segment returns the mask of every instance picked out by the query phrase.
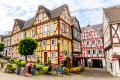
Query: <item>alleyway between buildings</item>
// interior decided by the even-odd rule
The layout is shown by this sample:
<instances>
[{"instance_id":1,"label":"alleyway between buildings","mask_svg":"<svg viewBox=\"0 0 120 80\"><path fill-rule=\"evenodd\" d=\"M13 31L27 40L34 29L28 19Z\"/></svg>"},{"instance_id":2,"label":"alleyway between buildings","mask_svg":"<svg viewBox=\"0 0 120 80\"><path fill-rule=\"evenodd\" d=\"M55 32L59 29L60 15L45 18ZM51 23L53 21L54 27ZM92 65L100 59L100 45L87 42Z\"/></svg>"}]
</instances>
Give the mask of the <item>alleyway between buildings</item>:
<instances>
[{"instance_id":1,"label":"alleyway between buildings","mask_svg":"<svg viewBox=\"0 0 120 80\"><path fill-rule=\"evenodd\" d=\"M109 73L105 70L101 69L86 69L86 71L84 72L80 72L82 73L77 74L63 75L63 77L52 75L46 75L42 74L38 76L31 76L33 77L30 76L26 77L18 75L15 74L17 73L5 73L2 71L0 71L0 80L120 80L120 78L116 78Z\"/></svg>"}]
</instances>

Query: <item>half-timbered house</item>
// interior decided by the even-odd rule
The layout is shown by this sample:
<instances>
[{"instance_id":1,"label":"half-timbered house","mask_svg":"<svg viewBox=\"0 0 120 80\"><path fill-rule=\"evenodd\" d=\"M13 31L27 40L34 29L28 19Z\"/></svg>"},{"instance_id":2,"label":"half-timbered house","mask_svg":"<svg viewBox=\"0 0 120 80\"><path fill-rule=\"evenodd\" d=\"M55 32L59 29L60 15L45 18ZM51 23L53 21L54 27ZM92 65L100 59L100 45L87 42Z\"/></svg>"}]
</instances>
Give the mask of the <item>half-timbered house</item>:
<instances>
[{"instance_id":1,"label":"half-timbered house","mask_svg":"<svg viewBox=\"0 0 120 80\"><path fill-rule=\"evenodd\" d=\"M103 9L103 29L104 41L104 45L106 57L107 66L107 70L113 74L113 75L118 76L120 77L120 10L119 12L120 8L120 5L117 6L106 8ZM112 57L115 56L117 57L117 60L115 61L112 60Z\"/></svg>"},{"instance_id":2,"label":"half-timbered house","mask_svg":"<svg viewBox=\"0 0 120 80\"><path fill-rule=\"evenodd\" d=\"M104 56L105 58L104 52L103 39L103 35L102 30L103 32L102 28L102 24L97 24L99 25L94 25L92 26L88 25L87 27L83 27L81 28L82 32L81 37L81 44L82 52L79 56L81 59L80 64L82 64L87 67L89 66L90 67L102 68L105 67L105 61Z\"/></svg>"},{"instance_id":3,"label":"half-timbered house","mask_svg":"<svg viewBox=\"0 0 120 80\"><path fill-rule=\"evenodd\" d=\"M81 52L80 42L81 40L81 31L80 27L79 22L76 17L72 17L73 26L72 27L72 56L73 62L73 66L77 66L80 65L80 58L78 58L78 56Z\"/></svg>"},{"instance_id":4,"label":"half-timbered house","mask_svg":"<svg viewBox=\"0 0 120 80\"><path fill-rule=\"evenodd\" d=\"M65 66L69 67L71 64L69 63L72 63L71 57L72 49L72 29L71 27L72 23L70 14L68 6L65 4L61 6L52 10L50 10L43 6L42 5L38 6L38 9L35 16L32 18L26 21L18 19L15 19L14 22L12 33L11 41L12 51L12 57L15 58L19 59L24 60L25 57L19 54L18 51L18 44L19 40L24 38L26 37L31 38L36 40L38 45L36 50L35 51L35 55L27 57L29 61L32 61L37 59L38 58L39 58L41 63L42 61L44 65L45 64L49 58L51 63L60 64L59 56L62 56L63 60Z\"/></svg>"},{"instance_id":5,"label":"half-timbered house","mask_svg":"<svg viewBox=\"0 0 120 80\"><path fill-rule=\"evenodd\" d=\"M11 55L12 49L10 45L11 39L11 32L7 33L2 39L4 44L4 46L5 47L2 53L3 56L7 56L11 58Z\"/></svg>"}]
</instances>

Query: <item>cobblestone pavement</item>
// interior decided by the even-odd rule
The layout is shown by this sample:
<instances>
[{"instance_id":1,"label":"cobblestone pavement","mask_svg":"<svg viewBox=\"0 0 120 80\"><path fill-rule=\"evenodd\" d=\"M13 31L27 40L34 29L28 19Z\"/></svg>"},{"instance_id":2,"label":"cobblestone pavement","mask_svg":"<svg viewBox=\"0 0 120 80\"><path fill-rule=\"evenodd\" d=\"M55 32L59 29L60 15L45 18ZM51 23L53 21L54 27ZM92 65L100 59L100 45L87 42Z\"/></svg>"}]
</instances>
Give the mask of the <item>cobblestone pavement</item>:
<instances>
[{"instance_id":1,"label":"cobblestone pavement","mask_svg":"<svg viewBox=\"0 0 120 80\"><path fill-rule=\"evenodd\" d=\"M63 77L52 75L46 75L42 74L38 76L33 76L31 77L30 75L26 76L25 77L20 75L16 75L16 73L5 73L4 71L0 71L0 80L120 80L120 78L116 78L114 77L109 73L105 70L101 69L86 69L86 71L84 72L80 72L82 73L77 74L63 75Z\"/></svg>"}]
</instances>

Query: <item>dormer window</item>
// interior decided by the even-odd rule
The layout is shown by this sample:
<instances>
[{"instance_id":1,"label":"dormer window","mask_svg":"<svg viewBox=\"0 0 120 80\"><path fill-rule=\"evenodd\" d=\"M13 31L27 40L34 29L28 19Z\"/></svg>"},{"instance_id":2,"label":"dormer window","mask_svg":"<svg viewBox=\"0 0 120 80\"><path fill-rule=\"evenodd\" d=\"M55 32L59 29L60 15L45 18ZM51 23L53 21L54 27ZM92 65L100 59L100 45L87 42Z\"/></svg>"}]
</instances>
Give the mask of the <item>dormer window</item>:
<instances>
[{"instance_id":1,"label":"dormer window","mask_svg":"<svg viewBox=\"0 0 120 80\"><path fill-rule=\"evenodd\" d=\"M68 19L68 14L69 13L65 12L65 18Z\"/></svg>"},{"instance_id":2,"label":"dormer window","mask_svg":"<svg viewBox=\"0 0 120 80\"><path fill-rule=\"evenodd\" d=\"M43 18L43 13L40 13L39 16L39 20L40 22Z\"/></svg>"}]
</instances>

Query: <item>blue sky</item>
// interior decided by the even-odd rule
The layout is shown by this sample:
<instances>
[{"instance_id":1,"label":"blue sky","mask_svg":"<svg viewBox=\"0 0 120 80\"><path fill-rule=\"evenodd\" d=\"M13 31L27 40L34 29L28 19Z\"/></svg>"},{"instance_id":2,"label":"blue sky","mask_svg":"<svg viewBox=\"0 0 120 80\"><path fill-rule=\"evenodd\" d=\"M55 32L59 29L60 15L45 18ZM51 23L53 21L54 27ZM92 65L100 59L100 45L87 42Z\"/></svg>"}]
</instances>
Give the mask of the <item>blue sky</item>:
<instances>
[{"instance_id":1,"label":"blue sky","mask_svg":"<svg viewBox=\"0 0 120 80\"><path fill-rule=\"evenodd\" d=\"M120 3L120 0L0 0L0 34L4 33L6 31L11 31L13 27L14 19L18 18L23 20L27 20L33 17L35 14L38 8L38 5L43 5L48 8L51 9L53 9L61 5L66 4L69 6L69 9L71 13L71 16L76 16L79 21L81 27L83 27L89 24L92 25L102 23L102 9L94 11L84 11L86 12L80 11L86 9L90 9L109 6L115 5ZM74 10L74 14L73 12Z\"/></svg>"}]
</instances>

